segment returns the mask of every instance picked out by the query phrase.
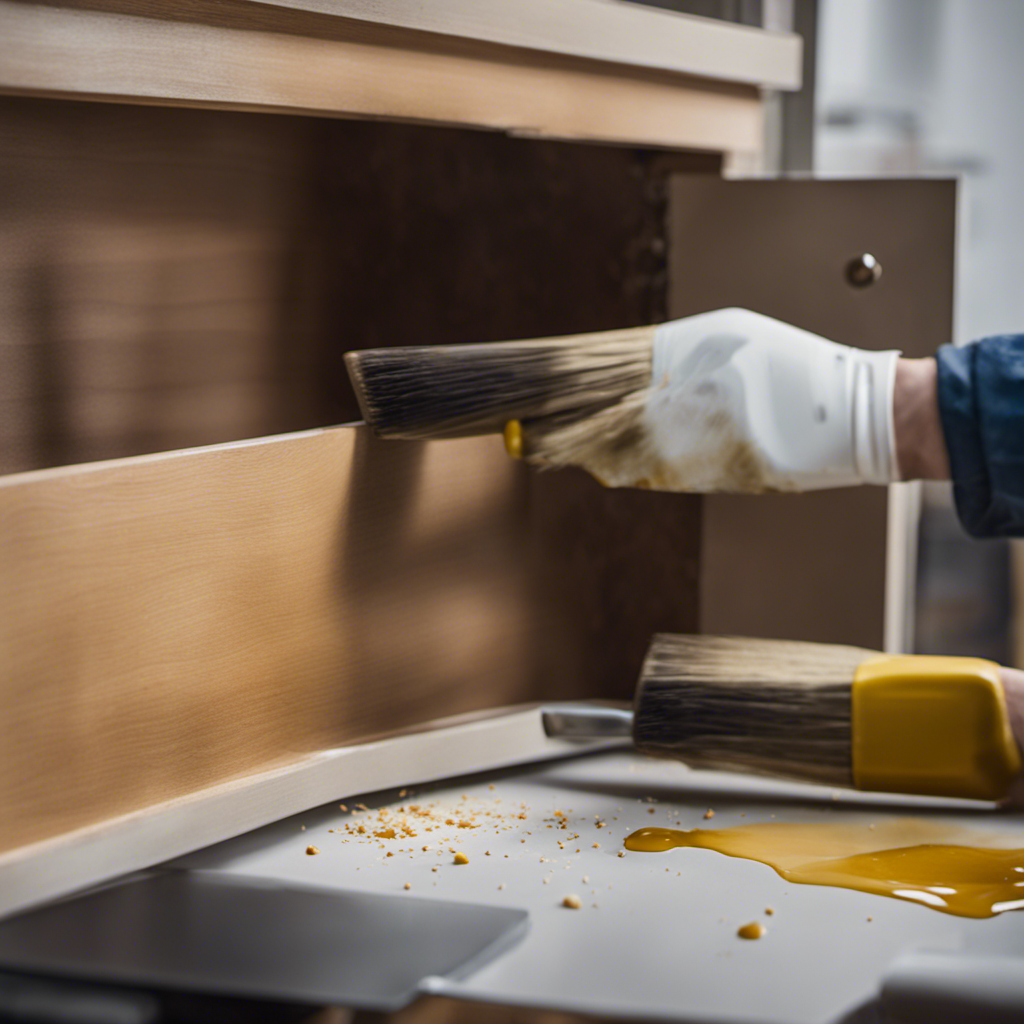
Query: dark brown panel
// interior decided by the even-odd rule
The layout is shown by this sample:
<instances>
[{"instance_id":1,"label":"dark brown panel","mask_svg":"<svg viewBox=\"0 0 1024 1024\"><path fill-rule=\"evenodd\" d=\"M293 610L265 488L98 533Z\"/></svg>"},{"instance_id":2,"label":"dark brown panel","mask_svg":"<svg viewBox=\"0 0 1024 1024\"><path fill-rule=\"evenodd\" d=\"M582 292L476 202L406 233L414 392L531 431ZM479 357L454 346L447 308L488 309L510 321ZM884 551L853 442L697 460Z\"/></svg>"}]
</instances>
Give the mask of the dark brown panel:
<instances>
[{"instance_id":1,"label":"dark brown panel","mask_svg":"<svg viewBox=\"0 0 1024 1024\"><path fill-rule=\"evenodd\" d=\"M850 345L874 349L897 348L912 356L926 355L950 339L952 315L956 185L948 180L839 180L723 181L715 178L678 176L673 180L670 248L670 313L680 316L732 305L745 306ZM702 555L702 627L705 631L850 643L876 648L882 646L886 529L886 491L864 487L812 494L755 497L713 496L705 500L705 528ZM848 260L862 253L872 253L884 267L881 279L869 288L853 289L843 275Z\"/></svg>"},{"instance_id":2,"label":"dark brown panel","mask_svg":"<svg viewBox=\"0 0 1024 1024\"><path fill-rule=\"evenodd\" d=\"M538 336L635 325L664 316L663 191L651 155L629 149L543 142L463 130L234 113L156 109L3 98L0 102L0 436L0 473L211 443L357 418L339 355L348 347ZM692 167L714 171L717 157L689 157Z\"/></svg>"}]
</instances>

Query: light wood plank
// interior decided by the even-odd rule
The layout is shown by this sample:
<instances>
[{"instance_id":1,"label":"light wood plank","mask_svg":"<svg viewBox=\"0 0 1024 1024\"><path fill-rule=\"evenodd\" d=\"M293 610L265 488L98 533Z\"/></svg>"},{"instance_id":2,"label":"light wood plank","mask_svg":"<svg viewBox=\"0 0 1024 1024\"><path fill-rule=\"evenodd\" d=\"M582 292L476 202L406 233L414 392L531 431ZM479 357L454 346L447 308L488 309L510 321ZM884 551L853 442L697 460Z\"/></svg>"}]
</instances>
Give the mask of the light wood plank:
<instances>
[{"instance_id":1,"label":"light wood plank","mask_svg":"<svg viewBox=\"0 0 1024 1024\"><path fill-rule=\"evenodd\" d=\"M374 441L363 427L339 427L248 442L0 477L0 756L0 889L9 908L174 855L346 793L543 756L535 744L465 759L450 743L418 745L410 759L340 757L336 748L446 716L543 698L629 697L649 638L656 630L693 628L697 506L675 496L607 492L573 472L535 478L507 458L495 436L427 444Z\"/></svg>"},{"instance_id":2,"label":"light wood plank","mask_svg":"<svg viewBox=\"0 0 1024 1024\"><path fill-rule=\"evenodd\" d=\"M759 150L762 136L762 106L756 87L705 81L673 73L471 42L340 18L327 38L93 11L38 6L3 0L0 4L0 90L15 93L139 102L441 122L568 139L585 139L724 152Z\"/></svg>"},{"instance_id":3,"label":"light wood plank","mask_svg":"<svg viewBox=\"0 0 1024 1024\"><path fill-rule=\"evenodd\" d=\"M358 428L339 428L249 443L0 478L0 608L0 672L4 710L0 765L0 846L6 849L183 795L365 735L468 709L512 702L522 689L527 607L519 594L526 577L515 569L522 541L513 514L514 473L494 438L449 445L376 445Z\"/></svg>"},{"instance_id":4,"label":"light wood plank","mask_svg":"<svg viewBox=\"0 0 1024 1024\"><path fill-rule=\"evenodd\" d=\"M344 17L520 47L677 72L785 90L800 89L802 40L794 34L775 32L611 0L432 0L428 3L397 3L378 0L261 0L266 5Z\"/></svg>"}]
</instances>

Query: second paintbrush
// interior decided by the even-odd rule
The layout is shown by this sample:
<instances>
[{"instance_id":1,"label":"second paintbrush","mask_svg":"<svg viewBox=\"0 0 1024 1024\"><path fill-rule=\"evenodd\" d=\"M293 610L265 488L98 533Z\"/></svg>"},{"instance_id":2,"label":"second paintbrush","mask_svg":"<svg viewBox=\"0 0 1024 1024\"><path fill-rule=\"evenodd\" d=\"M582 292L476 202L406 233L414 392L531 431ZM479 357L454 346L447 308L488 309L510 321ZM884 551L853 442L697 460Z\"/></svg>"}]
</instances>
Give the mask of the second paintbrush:
<instances>
[{"instance_id":1,"label":"second paintbrush","mask_svg":"<svg viewBox=\"0 0 1024 1024\"><path fill-rule=\"evenodd\" d=\"M543 723L549 735L584 737L630 734L639 752L682 760L692 766L750 772L867 790L991 800L1005 799L1023 769L1019 741L1024 735L1024 674L983 659L892 655L855 647L788 641L664 634L654 637L644 663L632 713L595 707L576 710L570 705L546 710Z\"/></svg>"}]
</instances>

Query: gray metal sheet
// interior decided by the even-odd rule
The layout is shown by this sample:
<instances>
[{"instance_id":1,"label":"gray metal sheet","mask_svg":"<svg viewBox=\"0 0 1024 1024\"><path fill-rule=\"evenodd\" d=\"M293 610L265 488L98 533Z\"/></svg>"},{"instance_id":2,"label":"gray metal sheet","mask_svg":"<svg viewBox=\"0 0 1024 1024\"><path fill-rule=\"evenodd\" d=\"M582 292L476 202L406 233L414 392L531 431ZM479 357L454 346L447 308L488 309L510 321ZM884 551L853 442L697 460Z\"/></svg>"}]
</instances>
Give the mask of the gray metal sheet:
<instances>
[{"instance_id":1,"label":"gray metal sheet","mask_svg":"<svg viewBox=\"0 0 1024 1024\"><path fill-rule=\"evenodd\" d=\"M528 914L518 909L347 891L329 891L264 879L197 872L165 872L128 881L0 922L0 964L4 969L206 993L383 1010L396 1010L414 998L426 978L460 977L516 941L526 931Z\"/></svg>"}]
</instances>

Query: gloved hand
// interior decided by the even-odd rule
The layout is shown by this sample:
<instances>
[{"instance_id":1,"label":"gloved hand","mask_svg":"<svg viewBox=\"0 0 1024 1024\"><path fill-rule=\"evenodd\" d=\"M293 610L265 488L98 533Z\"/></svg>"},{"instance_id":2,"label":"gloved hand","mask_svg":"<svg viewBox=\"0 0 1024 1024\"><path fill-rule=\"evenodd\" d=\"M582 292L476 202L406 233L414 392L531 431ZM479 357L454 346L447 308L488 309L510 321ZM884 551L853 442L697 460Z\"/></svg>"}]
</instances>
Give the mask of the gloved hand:
<instances>
[{"instance_id":1,"label":"gloved hand","mask_svg":"<svg viewBox=\"0 0 1024 1024\"><path fill-rule=\"evenodd\" d=\"M801 491L863 483L883 484L898 478L893 427L893 393L898 352L868 352L836 344L811 333L745 309L728 308L664 324L653 335L651 385L594 415L571 422L539 419L522 424L524 458L539 465L580 465L609 487L633 486L672 491L711 492Z\"/></svg>"}]
</instances>

